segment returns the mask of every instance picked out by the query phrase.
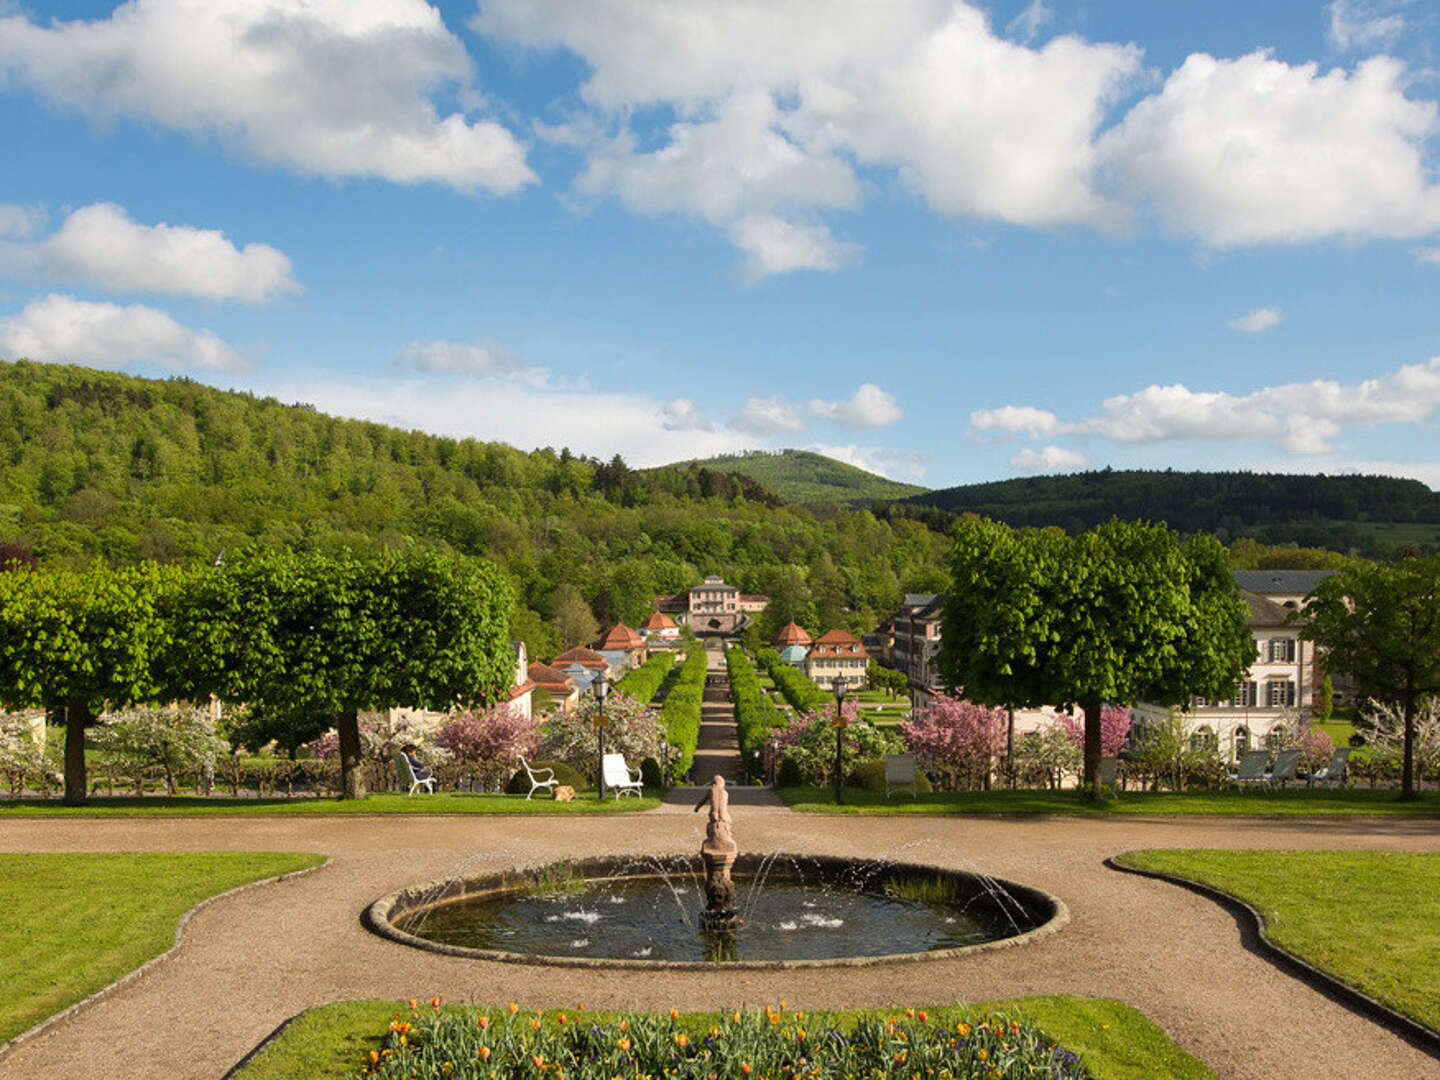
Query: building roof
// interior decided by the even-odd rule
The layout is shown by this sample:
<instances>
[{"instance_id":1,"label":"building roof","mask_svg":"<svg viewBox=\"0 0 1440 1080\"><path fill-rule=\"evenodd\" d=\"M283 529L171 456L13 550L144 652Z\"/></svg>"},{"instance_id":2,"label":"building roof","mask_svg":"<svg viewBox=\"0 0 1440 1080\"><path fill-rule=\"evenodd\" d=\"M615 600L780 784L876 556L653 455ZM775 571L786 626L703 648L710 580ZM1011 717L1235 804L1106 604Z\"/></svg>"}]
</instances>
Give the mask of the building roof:
<instances>
[{"instance_id":1,"label":"building roof","mask_svg":"<svg viewBox=\"0 0 1440 1080\"><path fill-rule=\"evenodd\" d=\"M557 656L550 662L551 666L562 667L568 663L575 663L587 668L602 669L608 666L608 660L598 652L582 646L577 646Z\"/></svg>"},{"instance_id":2,"label":"building roof","mask_svg":"<svg viewBox=\"0 0 1440 1080\"><path fill-rule=\"evenodd\" d=\"M906 593L901 606L908 608L922 608L930 605L941 598L941 594L933 593Z\"/></svg>"},{"instance_id":3,"label":"building roof","mask_svg":"<svg viewBox=\"0 0 1440 1080\"><path fill-rule=\"evenodd\" d=\"M532 678L528 678L522 683L518 683L511 687L508 693L508 698L512 700L516 699L534 690L537 684Z\"/></svg>"},{"instance_id":4,"label":"building roof","mask_svg":"<svg viewBox=\"0 0 1440 1080\"><path fill-rule=\"evenodd\" d=\"M602 651L638 649L644 647L644 641L636 631L622 623L617 623L602 635L596 646L597 650Z\"/></svg>"},{"instance_id":5,"label":"building roof","mask_svg":"<svg viewBox=\"0 0 1440 1080\"><path fill-rule=\"evenodd\" d=\"M809 645L812 639L809 634L795 622L791 621L781 628L775 640L775 645L781 648L792 645Z\"/></svg>"},{"instance_id":6,"label":"building roof","mask_svg":"<svg viewBox=\"0 0 1440 1080\"><path fill-rule=\"evenodd\" d=\"M1240 594L1248 609L1246 624L1250 627L1278 627L1284 625L1292 611L1255 592L1242 588Z\"/></svg>"},{"instance_id":7,"label":"building roof","mask_svg":"<svg viewBox=\"0 0 1440 1080\"><path fill-rule=\"evenodd\" d=\"M865 652L861 641L846 631L837 629L829 631L815 641L810 654L812 658L823 658L861 655Z\"/></svg>"},{"instance_id":8,"label":"building roof","mask_svg":"<svg viewBox=\"0 0 1440 1080\"><path fill-rule=\"evenodd\" d=\"M809 651L807 646L799 644L794 644L785 647L779 651L779 657L782 662L789 664L794 664L802 662L807 658Z\"/></svg>"},{"instance_id":9,"label":"building roof","mask_svg":"<svg viewBox=\"0 0 1440 1080\"><path fill-rule=\"evenodd\" d=\"M575 689L575 681L564 673L551 666L537 662L529 665L528 674L531 681L551 693L567 694Z\"/></svg>"},{"instance_id":10,"label":"building roof","mask_svg":"<svg viewBox=\"0 0 1440 1080\"><path fill-rule=\"evenodd\" d=\"M641 623L640 630L652 630L673 629L677 626L674 621L657 609Z\"/></svg>"},{"instance_id":11,"label":"building roof","mask_svg":"<svg viewBox=\"0 0 1440 1080\"><path fill-rule=\"evenodd\" d=\"M1234 571L1233 575L1240 588L1265 596L1282 595L1305 595L1315 588L1320 581L1335 574L1335 570L1254 570L1250 571Z\"/></svg>"},{"instance_id":12,"label":"building roof","mask_svg":"<svg viewBox=\"0 0 1440 1080\"><path fill-rule=\"evenodd\" d=\"M702 589L713 591L739 592L738 587L725 583L720 577L707 577L700 585L691 590Z\"/></svg>"}]
</instances>

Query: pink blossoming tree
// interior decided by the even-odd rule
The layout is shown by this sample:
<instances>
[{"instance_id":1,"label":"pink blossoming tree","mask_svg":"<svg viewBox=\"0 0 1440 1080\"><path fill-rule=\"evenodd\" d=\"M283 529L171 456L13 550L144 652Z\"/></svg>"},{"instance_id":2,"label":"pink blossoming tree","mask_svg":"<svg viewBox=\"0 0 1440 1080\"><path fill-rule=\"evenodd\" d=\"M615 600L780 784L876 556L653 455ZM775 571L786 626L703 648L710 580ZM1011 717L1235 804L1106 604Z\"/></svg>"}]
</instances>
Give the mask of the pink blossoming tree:
<instances>
[{"instance_id":1,"label":"pink blossoming tree","mask_svg":"<svg viewBox=\"0 0 1440 1080\"><path fill-rule=\"evenodd\" d=\"M1003 708L983 706L952 695L938 695L928 707L916 711L911 720L901 725L901 735L907 747L934 781L939 780L948 788L981 787L989 774L992 761L1005 750L1007 729L1007 712Z\"/></svg>"},{"instance_id":2,"label":"pink blossoming tree","mask_svg":"<svg viewBox=\"0 0 1440 1080\"><path fill-rule=\"evenodd\" d=\"M455 714L441 725L435 741L450 753L455 762L471 772L486 791L499 789L518 767L519 756L533 757L537 744L538 721L532 716L528 717L507 702L481 712L467 711Z\"/></svg>"}]
</instances>

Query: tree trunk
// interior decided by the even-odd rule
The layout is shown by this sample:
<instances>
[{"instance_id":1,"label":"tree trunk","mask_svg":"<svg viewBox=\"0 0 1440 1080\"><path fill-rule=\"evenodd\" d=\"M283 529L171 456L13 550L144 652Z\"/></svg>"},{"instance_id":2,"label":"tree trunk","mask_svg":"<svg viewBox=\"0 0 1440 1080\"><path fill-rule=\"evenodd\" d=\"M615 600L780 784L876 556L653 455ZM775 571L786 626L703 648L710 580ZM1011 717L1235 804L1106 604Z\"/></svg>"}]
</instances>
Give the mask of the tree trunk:
<instances>
[{"instance_id":1,"label":"tree trunk","mask_svg":"<svg viewBox=\"0 0 1440 1080\"><path fill-rule=\"evenodd\" d=\"M1083 783L1084 797L1099 801L1102 797L1099 772L1101 753L1101 722L1102 706L1099 701L1084 702L1084 736Z\"/></svg>"},{"instance_id":2,"label":"tree trunk","mask_svg":"<svg viewBox=\"0 0 1440 1080\"><path fill-rule=\"evenodd\" d=\"M88 792L84 732L91 718L89 703L79 699L69 699L66 703L66 725L64 771L65 790L63 799L64 805L79 806L85 804Z\"/></svg>"},{"instance_id":3,"label":"tree trunk","mask_svg":"<svg viewBox=\"0 0 1440 1080\"><path fill-rule=\"evenodd\" d=\"M1404 702L1404 716L1401 801L1415 799L1414 768L1414 756L1416 696L1412 688L1407 687Z\"/></svg>"},{"instance_id":4,"label":"tree trunk","mask_svg":"<svg viewBox=\"0 0 1440 1080\"><path fill-rule=\"evenodd\" d=\"M341 797L349 799L364 799L366 793L361 742L359 728L359 709L354 709L338 714L336 720L341 763L342 789Z\"/></svg>"}]
</instances>

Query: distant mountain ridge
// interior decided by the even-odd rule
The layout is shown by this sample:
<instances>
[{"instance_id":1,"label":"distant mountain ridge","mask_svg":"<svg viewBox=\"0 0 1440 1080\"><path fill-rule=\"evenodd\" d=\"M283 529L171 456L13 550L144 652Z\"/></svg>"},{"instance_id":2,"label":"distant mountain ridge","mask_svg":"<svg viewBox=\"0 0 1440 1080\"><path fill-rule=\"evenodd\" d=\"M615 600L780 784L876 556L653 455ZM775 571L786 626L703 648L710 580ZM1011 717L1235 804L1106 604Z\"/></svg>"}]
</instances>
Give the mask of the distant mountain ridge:
<instances>
[{"instance_id":1,"label":"distant mountain ridge","mask_svg":"<svg viewBox=\"0 0 1440 1080\"><path fill-rule=\"evenodd\" d=\"M785 449L778 451L754 451L677 463L677 467L696 465L704 468L747 476L772 489L785 501L791 503L854 503L897 500L927 492L922 486L895 481L815 452L795 449Z\"/></svg>"}]
</instances>

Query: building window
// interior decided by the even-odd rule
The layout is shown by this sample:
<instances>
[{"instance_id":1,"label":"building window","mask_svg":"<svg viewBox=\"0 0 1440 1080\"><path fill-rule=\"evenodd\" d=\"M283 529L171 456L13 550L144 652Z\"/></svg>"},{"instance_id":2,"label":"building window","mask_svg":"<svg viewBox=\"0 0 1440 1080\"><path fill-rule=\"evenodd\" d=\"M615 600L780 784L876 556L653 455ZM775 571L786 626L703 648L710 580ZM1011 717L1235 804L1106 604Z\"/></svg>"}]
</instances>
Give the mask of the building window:
<instances>
[{"instance_id":1,"label":"building window","mask_svg":"<svg viewBox=\"0 0 1440 1080\"><path fill-rule=\"evenodd\" d=\"M1192 752L1215 752L1218 748L1218 737L1208 725L1201 725L1191 736L1189 745Z\"/></svg>"},{"instance_id":2,"label":"building window","mask_svg":"<svg viewBox=\"0 0 1440 1080\"><path fill-rule=\"evenodd\" d=\"M1272 707L1294 706L1296 702L1296 687L1294 682L1290 680L1271 680L1268 684L1268 704Z\"/></svg>"},{"instance_id":3,"label":"building window","mask_svg":"<svg viewBox=\"0 0 1440 1080\"><path fill-rule=\"evenodd\" d=\"M1248 728L1242 725L1236 728L1234 734L1234 749L1237 756L1250 750L1251 748L1251 736Z\"/></svg>"},{"instance_id":4,"label":"building window","mask_svg":"<svg viewBox=\"0 0 1440 1080\"><path fill-rule=\"evenodd\" d=\"M1271 727L1266 736L1266 749L1273 752L1282 749L1288 740L1288 730L1284 724Z\"/></svg>"},{"instance_id":5,"label":"building window","mask_svg":"<svg viewBox=\"0 0 1440 1080\"><path fill-rule=\"evenodd\" d=\"M1294 662L1296 641L1292 638L1274 638L1269 641L1269 661L1275 663L1287 663Z\"/></svg>"}]
</instances>

